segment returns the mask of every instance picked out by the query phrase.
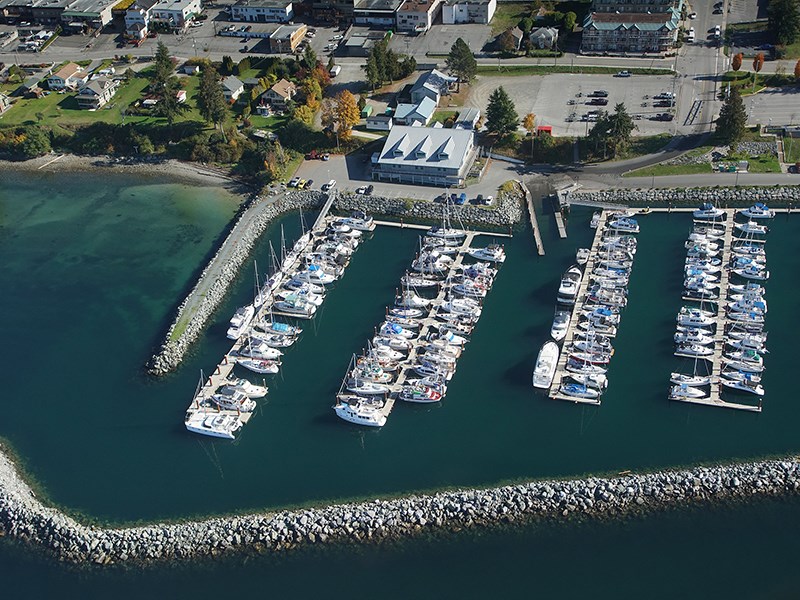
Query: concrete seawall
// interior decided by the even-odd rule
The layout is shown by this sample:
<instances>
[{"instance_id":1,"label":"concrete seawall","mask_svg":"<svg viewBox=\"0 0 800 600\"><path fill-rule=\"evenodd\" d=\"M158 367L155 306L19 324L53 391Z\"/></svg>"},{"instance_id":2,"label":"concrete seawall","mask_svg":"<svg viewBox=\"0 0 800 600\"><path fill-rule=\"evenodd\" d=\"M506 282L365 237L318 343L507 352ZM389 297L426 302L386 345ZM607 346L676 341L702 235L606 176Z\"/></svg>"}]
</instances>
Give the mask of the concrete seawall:
<instances>
[{"instance_id":1,"label":"concrete seawall","mask_svg":"<svg viewBox=\"0 0 800 600\"><path fill-rule=\"evenodd\" d=\"M104 528L84 526L55 508L43 506L20 476L11 460L0 450L0 534L41 549L60 561L79 564L139 564L168 560L213 557L224 553L281 552L304 545L328 543L374 543L389 539L398 539L435 531L456 531L466 528L534 519L556 522L572 515L603 518L705 502L793 494L800 488L800 463L793 457L785 459L608 478L595 477L561 481L541 481L477 490L473 489L297 510L214 518L176 524L155 524L126 528Z\"/></svg>"},{"instance_id":2,"label":"concrete seawall","mask_svg":"<svg viewBox=\"0 0 800 600\"><path fill-rule=\"evenodd\" d=\"M640 207L675 206L688 206L697 207L703 202L717 203L722 207L747 207L758 201L764 202L774 208L795 205L800 201L800 178L797 186L749 187L682 188L620 189L613 189L597 191L585 191L581 190L571 193L569 197L570 201L575 200L578 204Z\"/></svg>"}]
</instances>

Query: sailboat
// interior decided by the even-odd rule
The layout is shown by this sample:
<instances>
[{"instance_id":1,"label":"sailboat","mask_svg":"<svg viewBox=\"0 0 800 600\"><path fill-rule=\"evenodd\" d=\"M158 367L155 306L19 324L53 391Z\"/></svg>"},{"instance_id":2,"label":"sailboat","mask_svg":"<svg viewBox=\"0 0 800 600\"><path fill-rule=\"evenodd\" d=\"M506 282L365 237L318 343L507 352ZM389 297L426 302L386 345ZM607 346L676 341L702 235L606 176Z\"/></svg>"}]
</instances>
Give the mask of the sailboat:
<instances>
[{"instance_id":1,"label":"sailboat","mask_svg":"<svg viewBox=\"0 0 800 600\"><path fill-rule=\"evenodd\" d=\"M450 209L449 194L448 198L443 205L443 211L442 226L433 226L428 230L427 235L432 237L445 239L458 240L463 239L466 235L466 230L453 228L450 219Z\"/></svg>"}]
</instances>

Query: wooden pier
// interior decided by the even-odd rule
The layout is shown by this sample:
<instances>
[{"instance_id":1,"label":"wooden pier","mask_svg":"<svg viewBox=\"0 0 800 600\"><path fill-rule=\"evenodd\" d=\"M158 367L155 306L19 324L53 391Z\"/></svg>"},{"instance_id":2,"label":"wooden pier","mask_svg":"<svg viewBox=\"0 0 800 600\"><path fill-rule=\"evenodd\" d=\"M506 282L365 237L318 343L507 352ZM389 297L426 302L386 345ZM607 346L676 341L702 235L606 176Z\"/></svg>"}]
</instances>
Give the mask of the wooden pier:
<instances>
[{"instance_id":1,"label":"wooden pier","mask_svg":"<svg viewBox=\"0 0 800 600\"><path fill-rule=\"evenodd\" d=\"M601 405L601 398L578 398L561 394L560 389L561 385L568 374L566 367L570 348L573 342L580 315L588 295L588 289L591 279L591 274L598 257L598 252L605 228L608 211L602 210L600 224L597 229L590 250L589 258L584 268L584 273L576 296L576 300L573 306L570 320L565 337L561 346L561 352L549 393L550 398L577 403L597 405Z\"/></svg>"},{"instance_id":2,"label":"wooden pier","mask_svg":"<svg viewBox=\"0 0 800 600\"><path fill-rule=\"evenodd\" d=\"M522 190L525 197L526 203L528 209L530 220L538 255L541 256L545 256L545 251L542 240L535 211L532 195L527 187L520 180L515 180Z\"/></svg>"},{"instance_id":3,"label":"wooden pier","mask_svg":"<svg viewBox=\"0 0 800 600\"><path fill-rule=\"evenodd\" d=\"M555 218L556 225L558 230L559 236L562 240L567 238L567 233L565 225L562 214L560 210L555 210L554 214Z\"/></svg>"},{"instance_id":4,"label":"wooden pier","mask_svg":"<svg viewBox=\"0 0 800 600\"><path fill-rule=\"evenodd\" d=\"M373 221L377 226L396 227L394 228L409 229L422 230L426 231L430 229L430 225L426 225L420 224L390 221L375 220ZM471 233L473 237L478 236L484 236L508 238L513 237L513 234L500 232L490 232L476 231Z\"/></svg>"},{"instance_id":5,"label":"wooden pier","mask_svg":"<svg viewBox=\"0 0 800 600\"><path fill-rule=\"evenodd\" d=\"M722 399L721 394L722 385L720 380L723 364L723 354L725 347L725 328L727 321L726 308L730 276L730 272L727 267L731 260L734 226L734 219L737 209L725 209L726 219L721 224L725 227L721 259L723 267L720 273L719 290L719 298L714 302L717 307L713 355L706 357L700 357L709 362L711 366L711 382L709 398L671 398L674 401L755 412L761 412L761 404L755 405L729 402ZM676 355L691 358L696 357L676 353Z\"/></svg>"}]
</instances>

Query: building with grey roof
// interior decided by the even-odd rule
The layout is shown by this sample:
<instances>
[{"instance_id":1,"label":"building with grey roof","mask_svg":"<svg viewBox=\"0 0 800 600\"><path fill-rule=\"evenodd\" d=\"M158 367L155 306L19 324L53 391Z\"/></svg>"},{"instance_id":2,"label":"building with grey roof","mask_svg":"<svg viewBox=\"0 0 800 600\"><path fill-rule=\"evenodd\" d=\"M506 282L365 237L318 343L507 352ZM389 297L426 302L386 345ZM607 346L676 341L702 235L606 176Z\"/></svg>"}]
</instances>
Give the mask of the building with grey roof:
<instances>
[{"instance_id":1,"label":"building with grey roof","mask_svg":"<svg viewBox=\"0 0 800 600\"><path fill-rule=\"evenodd\" d=\"M623 4L629 11L609 12L607 3L602 4L603 12L595 10L587 15L583 25L581 52L585 54L607 53L618 54L634 53L639 54L666 54L674 50L677 42L683 0L679 0L667 8L645 4ZM635 7L639 12L632 12Z\"/></svg>"},{"instance_id":2,"label":"building with grey roof","mask_svg":"<svg viewBox=\"0 0 800 600\"><path fill-rule=\"evenodd\" d=\"M417 80L413 85L410 93L412 102L417 103L421 102L422 98L427 97L432 99L438 105L441 96L449 94L450 86L457 82L457 78L449 76L435 69L420 75Z\"/></svg>"},{"instance_id":3,"label":"building with grey roof","mask_svg":"<svg viewBox=\"0 0 800 600\"><path fill-rule=\"evenodd\" d=\"M467 175L475 159L477 152L474 142L474 133L469 130L402 126L396 124L387 136L381 151L373 154L371 160L372 180L420 185L450 187L459 187L465 184Z\"/></svg>"},{"instance_id":4,"label":"building with grey roof","mask_svg":"<svg viewBox=\"0 0 800 600\"><path fill-rule=\"evenodd\" d=\"M112 8L120 0L0 0L0 15L12 19L25 20L35 23L46 25L60 25L78 30L85 25L97 30L112 21Z\"/></svg>"},{"instance_id":5,"label":"building with grey roof","mask_svg":"<svg viewBox=\"0 0 800 600\"><path fill-rule=\"evenodd\" d=\"M231 20L235 21L254 22L286 22L291 21L294 15L293 4L291 0L239 0L231 6Z\"/></svg>"},{"instance_id":6,"label":"building with grey roof","mask_svg":"<svg viewBox=\"0 0 800 600\"><path fill-rule=\"evenodd\" d=\"M394 28L396 23L396 14L400 7L404 4L405 0L354 0L353 13L353 22L357 25L364 25L389 28Z\"/></svg>"},{"instance_id":7,"label":"building with grey roof","mask_svg":"<svg viewBox=\"0 0 800 600\"><path fill-rule=\"evenodd\" d=\"M425 97L418 103L412 103L408 104L402 103L398 104L394 113L394 123L398 125L421 126L426 126L432 118L437 106L431 98Z\"/></svg>"},{"instance_id":8,"label":"building with grey roof","mask_svg":"<svg viewBox=\"0 0 800 600\"><path fill-rule=\"evenodd\" d=\"M475 129L480 117L480 109L473 107L467 107L460 111L454 123L454 127L464 129Z\"/></svg>"}]
</instances>

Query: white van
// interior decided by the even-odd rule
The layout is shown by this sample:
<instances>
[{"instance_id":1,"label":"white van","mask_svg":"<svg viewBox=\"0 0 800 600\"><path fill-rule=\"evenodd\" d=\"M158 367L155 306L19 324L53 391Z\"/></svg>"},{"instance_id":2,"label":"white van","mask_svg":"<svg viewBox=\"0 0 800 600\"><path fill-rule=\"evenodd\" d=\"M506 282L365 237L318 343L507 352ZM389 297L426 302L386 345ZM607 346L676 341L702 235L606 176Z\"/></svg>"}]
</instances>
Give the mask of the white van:
<instances>
[{"instance_id":1,"label":"white van","mask_svg":"<svg viewBox=\"0 0 800 600\"><path fill-rule=\"evenodd\" d=\"M334 65L330 70L330 76L332 77L336 77L341 71L341 66L337 65Z\"/></svg>"}]
</instances>

